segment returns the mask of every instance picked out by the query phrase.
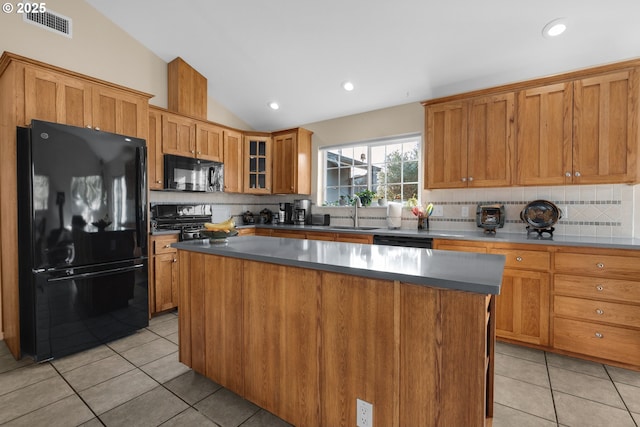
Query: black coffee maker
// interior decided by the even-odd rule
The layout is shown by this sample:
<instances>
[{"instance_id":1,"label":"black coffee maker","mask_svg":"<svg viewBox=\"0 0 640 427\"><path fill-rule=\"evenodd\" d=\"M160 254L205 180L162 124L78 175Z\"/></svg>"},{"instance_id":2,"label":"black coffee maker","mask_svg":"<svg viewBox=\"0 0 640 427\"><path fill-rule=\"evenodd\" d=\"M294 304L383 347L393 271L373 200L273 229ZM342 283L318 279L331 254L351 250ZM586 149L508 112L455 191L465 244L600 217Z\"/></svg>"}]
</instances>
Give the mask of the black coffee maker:
<instances>
[{"instance_id":1,"label":"black coffee maker","mask_svg":"<svg viewBox=\"0 0 640 427\"><path fill-rule=\"evenodd\" d=\"M294 213L293 204L289 203L279 203L279 212L278 223L285 224L293 224L294 220L293 213Z\"/></svg>"}]
</instances>

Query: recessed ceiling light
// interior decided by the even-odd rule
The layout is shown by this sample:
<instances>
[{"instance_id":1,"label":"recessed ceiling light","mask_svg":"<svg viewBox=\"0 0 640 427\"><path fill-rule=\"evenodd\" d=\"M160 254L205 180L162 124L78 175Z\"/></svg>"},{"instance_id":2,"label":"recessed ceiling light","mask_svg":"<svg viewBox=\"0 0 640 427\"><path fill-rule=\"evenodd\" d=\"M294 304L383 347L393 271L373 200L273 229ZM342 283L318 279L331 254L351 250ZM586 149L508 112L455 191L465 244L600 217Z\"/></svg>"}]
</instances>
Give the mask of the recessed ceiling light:
<instances>
[{"instance_id":1,"label":"recessed ceiling light","mask_svg":"<svg viewBox=\"0 0 640 427\"><path fill-rule=\"evenodd\" d=\"M542 32L544 37L548 38L552 38L560 35L566 31L567 27L567 22L566 18L558 18L547 23L544 27Z\"/></svg>"},{"instance_id":2,"label":"recessed ceiling light","mask_svg":"<svg viewBox=\"0 0 640 427\"><path fill-rule=\"evenodd\" d=\"M278 110L280 107L278 103L274 101L268 103L269 108L270 108L274 110Z\"/></svg>"},{"instance_id":3,"label":"recessed ceiling light","mask_svg":"<svg viewBox=\"0 0 640 427\"><path fill-rule=\"evenodd\" d=\"M350 91L354 90L354 84L350 81L346 81L342 83L343 90Z\"/></svg>"}]
</instances>

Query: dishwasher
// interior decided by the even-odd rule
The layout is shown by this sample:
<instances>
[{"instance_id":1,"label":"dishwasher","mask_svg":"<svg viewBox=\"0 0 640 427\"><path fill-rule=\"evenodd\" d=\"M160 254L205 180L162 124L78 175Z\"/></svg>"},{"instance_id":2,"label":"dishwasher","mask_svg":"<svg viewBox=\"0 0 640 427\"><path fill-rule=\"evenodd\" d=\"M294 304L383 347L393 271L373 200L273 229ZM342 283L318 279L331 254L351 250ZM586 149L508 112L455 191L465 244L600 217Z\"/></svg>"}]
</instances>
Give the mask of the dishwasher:
<instances>
[{"instance_id":1,"label":"dishwasher","mask_svg":"<svg viewBox=\"0 0 640 427\"><path fill-rule=\"evenodd\" d=\"M410 236L388 235L373 235L373 244L393 246L408 247L423 248L432 249L432 244L433 238L427 237L414 237Z\"/></svg>"}]
</instances>

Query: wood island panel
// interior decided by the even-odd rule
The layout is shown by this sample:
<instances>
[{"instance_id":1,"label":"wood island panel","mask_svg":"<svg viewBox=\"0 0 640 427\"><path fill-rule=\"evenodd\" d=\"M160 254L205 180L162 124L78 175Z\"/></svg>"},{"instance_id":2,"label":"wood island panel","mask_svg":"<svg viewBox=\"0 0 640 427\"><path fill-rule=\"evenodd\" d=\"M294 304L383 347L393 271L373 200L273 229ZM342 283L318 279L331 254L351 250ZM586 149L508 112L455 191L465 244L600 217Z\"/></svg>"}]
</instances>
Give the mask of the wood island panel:
<instances>
[{"instance_id":1,"label":"wood island panel","mask_svg":"<svg viewBox=\"0 0 640 427\"><path fill-rule=\"evenodd\" d=\"M180 268L180 361L295 426L355 426L356 398L373 404L374 427L448 426L452 425L483 426L491 422L493 398L494 297L486 295L317 270L179 250Z\"/></svg>"}]
</instances>

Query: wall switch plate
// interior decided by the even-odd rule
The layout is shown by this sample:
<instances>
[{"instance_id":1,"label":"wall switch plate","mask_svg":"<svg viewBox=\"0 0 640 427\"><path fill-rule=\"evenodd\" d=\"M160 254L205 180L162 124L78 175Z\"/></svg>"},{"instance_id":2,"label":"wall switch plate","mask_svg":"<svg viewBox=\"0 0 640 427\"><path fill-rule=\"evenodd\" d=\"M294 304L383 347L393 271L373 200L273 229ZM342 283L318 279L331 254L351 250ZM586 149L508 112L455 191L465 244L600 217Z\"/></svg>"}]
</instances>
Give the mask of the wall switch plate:
<instances>
[{"instance_id":1,"label":"wall switch plate","mask_svg":"<svg viewBox=\"0 0 640 427\"><path fill-rule=\"evenodd\" d=\"M467 206L463 206L461 209L461 216L465 218L469 217L469 207Z\"/></svg>"},{"instance_id":2,"label":"wall switch plate","mask_svg":"<svg viewBox=\"0 0 640 427\"><path fill-rule=\"evenodd\" d=\"M443 206L441 205L434 205L433 208L432 215L430 216L437 217L442 217L443 215Z\"/></svg>"},{"instance_id":3,"label":"wall switch plate","mask_svg":"<svg viewBox=\"0 0 640 427\"><path fill-rule=\"evenodd\" d=\"M360 399L357 399L356 417L356 423L357 427L373 427L373 405L370 403Z\"/></svg>"}]
</instances>

